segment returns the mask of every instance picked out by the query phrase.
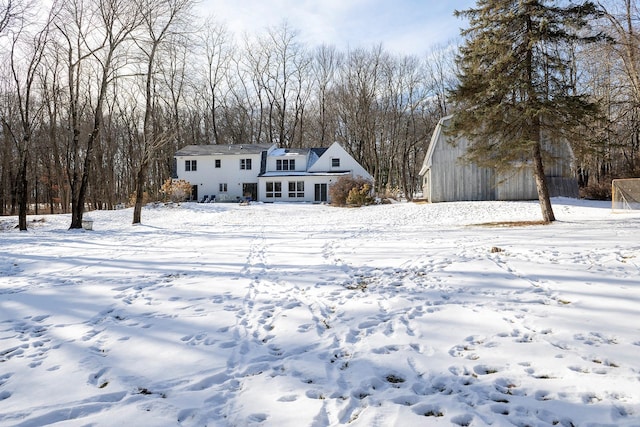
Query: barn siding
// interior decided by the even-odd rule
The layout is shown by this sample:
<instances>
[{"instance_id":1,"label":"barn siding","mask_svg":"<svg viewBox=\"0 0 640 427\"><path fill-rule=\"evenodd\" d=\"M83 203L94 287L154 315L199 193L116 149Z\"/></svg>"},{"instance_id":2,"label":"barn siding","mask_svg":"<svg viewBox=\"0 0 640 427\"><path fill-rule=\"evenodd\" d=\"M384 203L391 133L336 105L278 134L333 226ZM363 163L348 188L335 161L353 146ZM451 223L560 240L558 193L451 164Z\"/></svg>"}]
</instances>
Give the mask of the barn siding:
<instances>
[{"instance_id":1,"label":"barn siding","mask_svg":"<svg viewBox=\"0 0 640 427\"><path fill-rule=\"evenodd\" d=\"M501 200L505 201L510 200L530 200L537 199L537 192L533 175L533 173L530 167L523 167L518 170L500 174L497 180L498 182L496 192L496 200Z\"/></svg>"},{"instance_id":2,"label":"barn siding","mask_svg":"<svg viewBox=\"0 0 640 427\"><path fill-rule=\"evenodd\" d=\"M556 197L561 196L575 198L579 198L579 194L578 185L577 179L573 178L561 177L547 177L549 192L551 197Z\"/></svg>"},{"instance_id":3,"label":"barn siding","mask_svg":"<svg viewBox=\"0 0 640 427\"><path fill-rule=\"evenodd\" d=\"M468 146L468 141L462 137L453 145L443 131L450 117L441 120L435 130L421 172L423 176L423 195L430 202L489 200L533 200L538 198L533 172L530 167L524 167L516 171L498 175L493 169L479 167L462 160ZM545 157L545 167L551 196L559 196L578 197L577 181L573 178L572 152L569 144L549 144L548 141L543 141L546 150Z\"/></svg>"},{"instance_id":4,"label":"barn siding","mask_svg":"<svg viewBox=\"0 0 640 427\"><path fill-rule=\"evenodd\" d=\"M491 200L495 199L494 175L490 169L478 167L477 165L464 162L460 159L467 150L467 140L460 140L455 146L444 140L438 143L433 153L432 164L433 166L430 171L430 190L424 193L430 202L473 200ZM440 138L445 138L441 134Z\"/></svg>"}]
</instances>

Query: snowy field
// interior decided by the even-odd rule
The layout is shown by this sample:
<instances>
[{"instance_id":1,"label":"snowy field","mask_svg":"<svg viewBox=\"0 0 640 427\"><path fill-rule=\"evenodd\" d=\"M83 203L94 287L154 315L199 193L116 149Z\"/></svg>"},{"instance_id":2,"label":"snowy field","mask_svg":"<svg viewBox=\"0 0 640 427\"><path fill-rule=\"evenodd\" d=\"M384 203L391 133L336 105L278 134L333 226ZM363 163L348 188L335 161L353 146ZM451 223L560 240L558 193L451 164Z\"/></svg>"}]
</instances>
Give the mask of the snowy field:
<instances>
[{"instance_id":1,"label":"snowy field","mask_svg":"<svg viewBox=\"0 0 640 427\"><path fill-rule=\"evenodd\" d=\"M91 212L94 231L68 230L69 215L30 217L30 231L13 230L16 218L0 218L0 424L4 426L308 426L631 426L640 426L640 213L613 214L609 203L553 199L557 222L548 226L486 227L479 223L540 219L537 202L493 202L385 205L354 209L304 204L190 204L144 208L143 225L131 226L132 210Z\"/></svg>"}]
</instances>

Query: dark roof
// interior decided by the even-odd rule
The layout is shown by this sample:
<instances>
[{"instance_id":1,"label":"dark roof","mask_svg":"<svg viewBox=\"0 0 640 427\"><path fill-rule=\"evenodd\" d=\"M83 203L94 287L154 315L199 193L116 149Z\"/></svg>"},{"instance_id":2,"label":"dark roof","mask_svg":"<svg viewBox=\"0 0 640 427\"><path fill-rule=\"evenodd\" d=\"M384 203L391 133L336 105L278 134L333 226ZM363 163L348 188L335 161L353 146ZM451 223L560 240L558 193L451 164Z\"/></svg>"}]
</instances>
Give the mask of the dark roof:
<instances>
[{"instance_id":1,"label":"dark roof","mask_svg":"<svg viewBox=\"0 0 640 427\"><path fill-rule=\"evenodd\" d=\"M320 157L329 149L327 148L311 148L311 151L317 155L319 157Z\"/></svg>"},{"instance_id":2,"label":"dark roof","mask_svg":"<svg viewBox=\"0 0 640 427\"><path fill-rule=\"evenodd\" d=\"M217 155L228 155L251 154L259 154L269 149L272 145L262 144L233 144L231 145L191 145L183 147L175 153L175 156L194 156Z\"/></svg>"}]
</instances>

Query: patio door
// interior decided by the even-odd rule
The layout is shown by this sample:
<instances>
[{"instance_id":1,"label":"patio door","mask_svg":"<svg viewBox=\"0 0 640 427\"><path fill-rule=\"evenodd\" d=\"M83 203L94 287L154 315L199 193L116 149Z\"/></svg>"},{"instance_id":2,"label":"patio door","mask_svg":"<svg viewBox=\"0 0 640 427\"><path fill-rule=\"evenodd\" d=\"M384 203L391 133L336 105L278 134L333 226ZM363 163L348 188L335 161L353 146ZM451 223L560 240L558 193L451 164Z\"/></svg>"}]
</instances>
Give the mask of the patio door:
<instances>
[{"instance_id":1,"label":"patio door","mask_svg":"<svg viewBox=\"0 0 640 427\"><path fill-rule=\"evenodd\" d=\"M252 202L253 201L257 201L258 199L258 184L256 183L243 183L242 188L243 186L243 198L250 197Z\"/></svg>"},{"instance_id":2,"label":"patio door","mask_svg":"<svg viewBox=\"0 0 640 427\"><path fill-rule=\"evenodd\" d=\"M317 202L326 202L328 201L327 194L327 186L326 182L321 184L315 184L315 194L314 201Z\"/></svg>"}]
</instances>

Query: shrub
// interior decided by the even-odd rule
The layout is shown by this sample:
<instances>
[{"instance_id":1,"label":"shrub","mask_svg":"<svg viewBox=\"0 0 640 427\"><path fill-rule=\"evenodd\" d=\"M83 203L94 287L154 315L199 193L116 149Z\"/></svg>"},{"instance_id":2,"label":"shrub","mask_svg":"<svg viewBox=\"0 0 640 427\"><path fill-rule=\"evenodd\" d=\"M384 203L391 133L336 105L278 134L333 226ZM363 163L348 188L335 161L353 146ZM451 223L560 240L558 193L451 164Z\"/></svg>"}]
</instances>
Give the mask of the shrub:
<instances>
[{"instance_id":1,"label":"shrub","mask_svg":"<svg viewBox=\"0 0 640 427\"><path fill-rule=\"evenodd\" d=\"M593 200L611 200L611 182L610 180L607 182L600 183L596 182L592 183L587 186L580 189L580 196L583 198Z\"/></svg>"},{"instance_id":2,"label":"shrub","mask_svg":"<svg viewBox=\"0 0 640 427\"><path fill-rule=\"evenodd\" d=\"M374 202L371 196L371 184L368 180L361 178L356 178L349 176L344 176L340 178L329 188L332 204L339 206L351 205L358 206L368 205Z\"/></svg>"},{"instance_id":3,"label":"shrub","mask_svg":"<svg viewBox=\"0 0 640 427\"><path fill-rule=\"evenodd\" d=\"M187 200L190 196L192 187L190 183L184 180L175 180L168 178L164 183L161 188L161 192L164 196L164 201L181 202Z\"/></svg>"},{"instance_id":4,"label":"shrub","mask_svg":"<svg viewBox=\"0 0 640 427\"><path fill-rule=\"evenodd\" d=\"M369 205L373 202L373 198L371 196L371 188L368 183L359 188L353 188L350 190L346 201L348 205L359 206Z\"/></svg>"},{"instance_id":5,"label":"shrub","mask_svg":"<svg viewBox=\"0 0 640 427\"><path fill-rule=\"evenodd\" d=\"M402 190L398 187L391 187L387 186L382 192L378 194L380 198L385 199L387 199L400 200L403 196Z\"/></svg>"}]
</instances>

